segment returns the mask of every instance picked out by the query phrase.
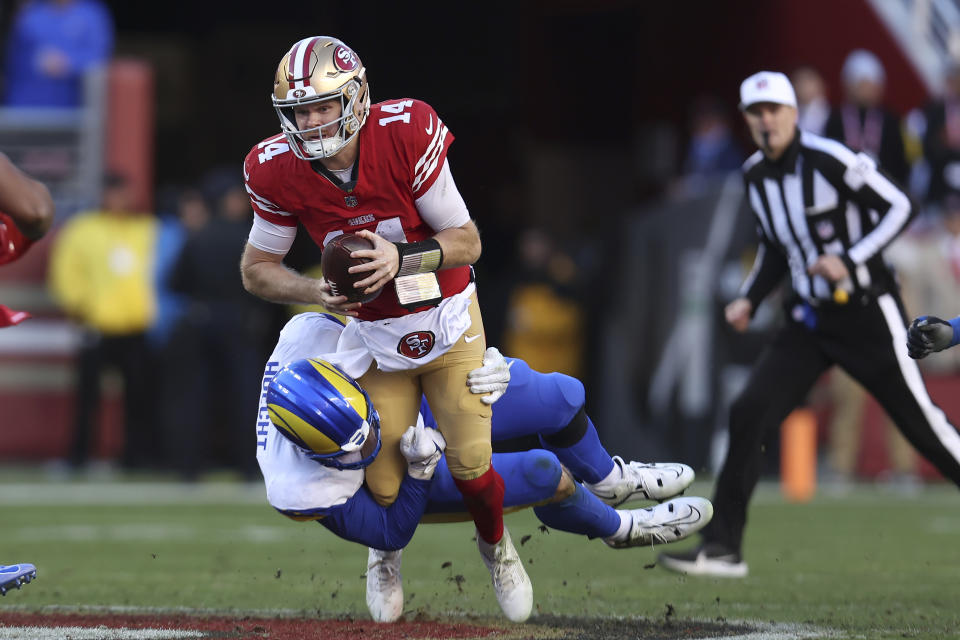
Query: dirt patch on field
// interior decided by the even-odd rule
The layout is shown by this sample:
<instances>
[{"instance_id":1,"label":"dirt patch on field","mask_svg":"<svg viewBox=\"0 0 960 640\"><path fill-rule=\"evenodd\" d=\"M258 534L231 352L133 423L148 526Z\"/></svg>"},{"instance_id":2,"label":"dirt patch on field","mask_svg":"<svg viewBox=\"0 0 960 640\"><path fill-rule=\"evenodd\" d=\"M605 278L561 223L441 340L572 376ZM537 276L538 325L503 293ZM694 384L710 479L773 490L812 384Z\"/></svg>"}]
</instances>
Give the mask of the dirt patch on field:
<instances>
[{"instance_id":1,"label":"dirt patch on field","mask_svg":"<svg viewBox=\"0 0 960 640\"><path fill-rule=\"evenodd\" d=\"M512 625L496 622L470 620L458 621L417 618L390 624L381 624L348 618L235 617L219 616L42 613L4 612L0 614L0 640L27 638L31 640L59 640L72 637L86 639L99 637L122 640L177 638L187 637L250 640L336 640L344 638L360 638L372 640L469 640L489 638L503 640L673 640L723 637L749 634L753 629L745 625L668 619L662 620L565 618L550 616L536 616L526 625Z\"/></svg>"}]
</instances>

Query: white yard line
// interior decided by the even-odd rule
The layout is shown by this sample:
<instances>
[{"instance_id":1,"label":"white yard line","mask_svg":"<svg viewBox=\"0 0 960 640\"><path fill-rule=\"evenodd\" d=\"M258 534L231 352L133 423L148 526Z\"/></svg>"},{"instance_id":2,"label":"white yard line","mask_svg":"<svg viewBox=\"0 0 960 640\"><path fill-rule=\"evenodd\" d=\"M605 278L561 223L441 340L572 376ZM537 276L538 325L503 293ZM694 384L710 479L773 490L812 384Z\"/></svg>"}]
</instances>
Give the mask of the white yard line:
<instances>
[{"instance_id":1,"label":"white yard line","mask_svg":"<svg viewBox=\"0 0 960 640\"><path fill-rule=\"evenodd\" d=\"M179 630L111 628L102 626L96 627L42 627L38 626L20 627L12 627L0 626L0 640L163 640L200 638L207 637L205 633L197 631Z\"/></svg>"},{"instance_id":2,"label":"white yard line","mask_svg":"<svg viewBox=\"0 0 960 640\"><path fill-rule=\"evenodd\" d=\"M217 540L262 543L272 543L291 539L301 535L301 529L294 526L276 526L246 525L214 532L185 524L175 525L159 523L117 524L73 523L64 525L28 526L8 529L7 540L38 542L143 542L162 541L166 543L182 542L192 544L206 536L215 535Z\"/></svg>"},{"instance_id":3,"label":"white yard line","mask_svg":"<svg viewBox=\"0 0 960 640\"><path fill-rule=\"evenodd\" d=\"M265 504L266 492L262 483L227 483L191 484L171 482L113 482L66 483L0 483L0 506L43 505L125 505L244 504Z\"/></svg>"},{"instance_id":4,"label":"white yard line","mask_svg":"<svg viewBox=\"0 0 960 640\"><path fill-rule=\"evenodd\" d=\"M733 636L702 637L698 640L798 640L836 638L847 638L848 636L836 630L820 628L796 624L785 623L771 624L763 624L752 621L739 621L735 622L727 621L733 624L743 624L758 628L755 632Z\"/></svg>"}]
</instances>

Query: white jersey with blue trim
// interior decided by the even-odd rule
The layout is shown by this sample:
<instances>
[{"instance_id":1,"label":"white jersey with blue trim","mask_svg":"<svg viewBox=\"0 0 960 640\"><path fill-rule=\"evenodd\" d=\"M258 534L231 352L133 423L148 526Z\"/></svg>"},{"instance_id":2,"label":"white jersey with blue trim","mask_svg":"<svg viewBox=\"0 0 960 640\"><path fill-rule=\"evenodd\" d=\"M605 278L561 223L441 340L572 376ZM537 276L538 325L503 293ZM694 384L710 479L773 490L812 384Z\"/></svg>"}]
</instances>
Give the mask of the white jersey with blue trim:
<instances>
[{"instance_id":1,"label":"white jersey with blue trim","mask_svg":"<svg viewBox=\"0 0 960 640\"><path fill-rule=\"evenodd\" d=\"M304 358L315 357L336 363L336 348L343 326L335 317L326 314L311 312L294 316L281 331L278 342L266 365L261 390L257 422L257 459L263 474L269 503L276 509L289 515L296 514L309 515L344 503L361 488L364 478L364 470L340 470L325 466L311 459L273 427L266 408L266 387L279 370L288 363ZM344 456L344 461L349 461L347 456L359 456L358 451Z\"/></svg>"}]
</instances>

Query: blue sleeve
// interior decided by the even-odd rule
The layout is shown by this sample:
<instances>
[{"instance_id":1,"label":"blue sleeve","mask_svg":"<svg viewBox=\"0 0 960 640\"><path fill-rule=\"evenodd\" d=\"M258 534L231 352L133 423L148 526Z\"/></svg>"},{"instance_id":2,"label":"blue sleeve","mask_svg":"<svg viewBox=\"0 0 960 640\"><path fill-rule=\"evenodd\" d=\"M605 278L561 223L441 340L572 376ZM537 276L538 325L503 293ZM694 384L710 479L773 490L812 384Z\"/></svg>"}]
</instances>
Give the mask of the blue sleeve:
<instances>
[{"instance_id":1,"label":"blue sleeve","mask_svg":"<svg viewBox=\"0 0 960 640\"><path fill-rule=\"evenodd\" d=\"M417 480L406 474L395 502L387 508L378 504L365 485L344 504L333 510L319 522L339 537L373 548L389 551L402 549L409 543L424 512L431 482L427 480Z\"/></svg>"},{"instance_id":2,"label":"blue sleeve","mask_svg":"<svg viewBox=\"0 0 960 640\"><path fill-rule=\"evenodd\" d=\"M953 337L951 342L949 346L951 347L960 344L960 316L952 319L949 322L949 323L953 329Z\"/></svg>"},{"instance_id":3,"label":"blue sleeve","mask_svg":"<svg viewBox=\"0 0 960 640\"><path fill-rule=\"evenodd\" d=\"M421 401L420 412L423 418L425 426L429 428L438 429L438 426L428 404L425 396L423 396Z\"/></svg>"}]
</instances>

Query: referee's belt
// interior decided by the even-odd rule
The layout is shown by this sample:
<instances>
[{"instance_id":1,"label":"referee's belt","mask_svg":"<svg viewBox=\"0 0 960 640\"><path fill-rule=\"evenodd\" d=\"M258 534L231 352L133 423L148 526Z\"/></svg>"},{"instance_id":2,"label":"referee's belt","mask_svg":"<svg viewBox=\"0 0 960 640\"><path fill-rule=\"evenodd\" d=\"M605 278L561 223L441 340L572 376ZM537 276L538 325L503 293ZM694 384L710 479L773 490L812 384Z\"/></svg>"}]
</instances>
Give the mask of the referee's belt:
<instances>
[{"instance_id":1,"label":"referee's belt","mask_svg":"<svg viewBox=\"0 0 960 640\"><path fill-rule=\"evenodd\" d=\"M839 309L848 308L853 306L860 307L866 306L877 299L881 296L890 292L886 289L881 287L870 287L866 289L859 289L848 293L844 291L846 298L844 299L836 295L832 298L820 298L806 299L798 296L799 299L818 309Z\"/></svg>"}]
</instances>

